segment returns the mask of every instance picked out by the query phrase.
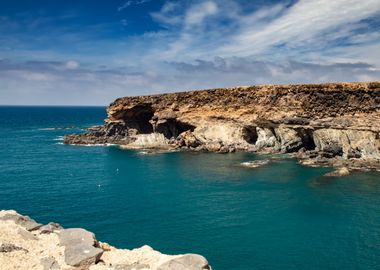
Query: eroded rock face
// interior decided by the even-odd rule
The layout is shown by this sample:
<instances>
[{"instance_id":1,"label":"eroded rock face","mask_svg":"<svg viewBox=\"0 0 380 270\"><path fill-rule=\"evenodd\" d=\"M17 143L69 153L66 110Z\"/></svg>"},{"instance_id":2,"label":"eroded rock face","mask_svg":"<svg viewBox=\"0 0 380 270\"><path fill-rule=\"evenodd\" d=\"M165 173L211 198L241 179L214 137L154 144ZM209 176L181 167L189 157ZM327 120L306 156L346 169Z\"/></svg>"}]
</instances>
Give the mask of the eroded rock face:
<instances>
[{"instance_id":1,"label":"eroded rock face","mask_svg":"<svg viewBox=\"0 0 380 270\"><path fill-rule=\"evenodd\" d=\"M126 148L177 148L201 151L232 152L237 150L242 151L293 153L297 152L304 164L309 163L318 164L318 159L330 165L342 159L349 162L345 165L351 168L361 166L367 161L371 163L370 168L376 168L380 157L380 81L369 83L338 83L303 85L279 85L239 87L147 96L118 98L107 109L108 116L103 127L92 130L84 134L66 136L65 143L72 144L102 144L109 143L121 145Z\"/></svg>"},{"instance_id":2,"label":"eroded rock face","mask_svg":"<svg viewBox=\"0 0 380 270\"><path fill-rule=\"evenodd\" d=\"M152 249L151 247L147 246L131 250L125 249L117 249L106 243L99 242L93 233L80 228L64 229L58 224L54 223L50 223L51 226L45 227L46 225L40 226L41 229L33 229L30 231L26 230L30 228L28 223L19 221L32 221L29 217L23 216L14 211L10 210L6 211L2 210L0 213L0 270L17 270L21 269L36 270L61 269L72 270L78 269L79 270L138 270L156 270L160 269L175 270L183 269L192 270L204 270L211 269L208 264L207 260L202 256L193 254L179 255L166 255Z\"/></svg>"}]
</instances>

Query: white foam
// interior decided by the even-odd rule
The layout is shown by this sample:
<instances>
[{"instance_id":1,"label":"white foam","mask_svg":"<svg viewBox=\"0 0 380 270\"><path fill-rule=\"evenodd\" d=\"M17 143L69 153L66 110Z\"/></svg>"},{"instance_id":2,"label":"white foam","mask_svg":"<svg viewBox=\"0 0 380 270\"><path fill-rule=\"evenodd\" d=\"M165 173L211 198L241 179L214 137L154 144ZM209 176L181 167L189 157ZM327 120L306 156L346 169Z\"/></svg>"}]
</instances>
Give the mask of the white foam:
<instances>
[{"instance_id":1,"label":"white foam","mask_svg":"<svg viewBox=\"0 0 380 270\"><path fill-rule=\"evenodd\" d=\"M56 130L56 128L40 128L37 130L43 131L47 131Z\"/></svg>"},{"instance_id":2,"label":"white foam","mask_svg":"<svg viewBox=\"0 0 380 270\"><path fill-rule=\"evenodd\" d=\"M106 143L104 144L70 144L68 145L77 146L92 147L104 147L117 146L117 144Z\"/></svg>"},{"instance_id":3,"label":"white foam","mask_svg":"<svg viewBox=\"0 0 380 270\"><path fill-rule=\"evenodd\" d=\"M260 167L266 165L271 162L268 160L256 160L252 161L249 161L240 163L241 165L246 167L255 168Z\"/></svg>"}]
</instances>

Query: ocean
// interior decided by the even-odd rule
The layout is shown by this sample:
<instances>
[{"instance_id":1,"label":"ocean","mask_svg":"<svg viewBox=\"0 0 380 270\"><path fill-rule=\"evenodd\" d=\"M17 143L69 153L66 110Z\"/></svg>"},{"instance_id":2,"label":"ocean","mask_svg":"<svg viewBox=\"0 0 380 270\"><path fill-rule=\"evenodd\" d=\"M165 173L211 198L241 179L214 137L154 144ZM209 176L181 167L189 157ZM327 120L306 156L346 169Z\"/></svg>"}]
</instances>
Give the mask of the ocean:
<instances>
[{"instance_id":1,"label":"ocean","mask_svg":"<svg viewBox=\"0 0 380 270\"><path fill-rule=\"evenodd\" d=\"M301 269L309 270L324 269L380 269L380 172L357 173L341 178L329 178L322 176L332 168L311 168L300 166L295 159L278 160L260 168L252 169L242 166L243 162L266 158L250 153L237 153L225 154L182 152L158 153L122 150L114 146L71 146L62 144L62 135L83 132L83 128L101 124L106 115L104 107L4 107L0 108L0 209L13 209L42 223L54 221L65 227L82 227L95 233L98 239L120 248L130 249L147 245L166 254L199 253L208 259L214 270Z\"/></svg>"}]
</instances>

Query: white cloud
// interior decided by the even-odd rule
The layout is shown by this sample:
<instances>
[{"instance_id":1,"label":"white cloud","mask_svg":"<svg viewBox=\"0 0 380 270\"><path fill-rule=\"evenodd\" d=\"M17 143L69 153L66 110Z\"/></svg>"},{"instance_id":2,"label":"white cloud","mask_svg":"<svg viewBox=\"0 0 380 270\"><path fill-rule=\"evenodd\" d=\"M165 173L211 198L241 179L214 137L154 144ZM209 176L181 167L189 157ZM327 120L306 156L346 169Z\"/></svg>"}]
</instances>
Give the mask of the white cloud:
<instances>
[{"instance_id":1,"label":"white cloud","mask_svg":"<svg viewBox=\"0 0 380 270\"><path fill-rule=\"evenodd\" d=\"M8 61L0 61L0 98L1 104L46 104L55 105L62 104L85 105L105 105L111 102L117 97L189 90L242 85L277 83L313 83L333 81L353 81L374 80L380 77L380 69L366 63L337 63L321 65L321 64L290 61L281 62L259 61L252 58L242 57L223 58L219 57L209 61L199 60L194 63L176 62L156 66L152 65L141 67L141 72L131 69L111 69L104 67L96 69L91 69L80 67L72 70L55 68L67 62L37 62L15 63Z\"/></svg>"},{"instance_id":2,"label":"white cloud","mask_svg":"<svg viewBox=\"0 0 380 270\"><path fill-rule=\"evenodd\" d=\"M215 2L211 1L207 1L200 4L194 6L189 9L186 14L185 19L185 25L188 27L201 24L204 20L206 18L209 16L214 15L218 12L218 8Z\"/></svg>"},{"instance_id":3,"label":"white cloud","mask_svg":"<svg viewBox=\"0 0 380 270\"><path fill-rule=\"evenodd\" d=\"M97 26L67 33L65 29L44 32L41 36L26 35L18 41L19 35L12 35L12 40L6 35L0 35L0 57L14 61L0 60L0 102L4 104L20 103L27 104L105 104L120 96L136 95L185 90L251 84L282 83L313 83L331 81L380 80L380 32L379 27L380 2L372 0L333 0L301 0L271 5L266 2L265 6L250 9L237 1L193 0L181 2L167 1L158 11L150 13L153 20L160 25L158 31L113 39L93 38L91 34L99 34L115 24L103 28ZM35 39L42 44L59 44L65 50L29 49L25 44ZM0 32L13 31L12 22L0 25ZM148 1L124 1L127 6L142 4ZM75 50L67 53L67 45L74 45ZM5 46L17 49L6 50Z\"/></svg>"},{"instance_id":4,"label":"white cloud","mask_svg":"<svg viewBox=\"0 0 380 270\"><path fill-rule=\"evenodd\" d=\"M116 9L119 11L119 12L129 7L130 6L135 5L139 5L152 1L150 0L138 0L132 1L134 0L131 0L124 2L124 4L123 4Z\"/></svg>"},{"instance_id":5,"label":"white cloud","mask_svg":"<svg viewBox=\"0 0 380 270\"><path fill-rule=\"evenodd\" d=\"M72 70L78 69L80 66L80 65L77 61L69 60L71 61L67 61L65 64L65 68Z\"/></svg>"},{"instance_id":6,"label":"white cloud","mask_svg":"<svg viewBox=\"0 0 380 270\"><path fill-rule=\"evenodd\" d=\"M180 23L182 19L181 15L177 14L177 10L181 9L181 5L177 2L167 1L169 2L165 2L160 11L155 12L151 12L150 14L153 19L158 22L165 25L176 25Z\"/></svg>"},{"instance_id":7,"label":"white cloud","mask_svg":"<svg viewBox=\"0 0 380 270\"><path fill-rule=\"evenodd\" d=\"M316 38L320 38L326 42L342 37L339 27L345 27L350 26L372 16L380 13L380 2L377 0L365 0L361 1L353 0L316 0L312 1L302 0L292 6L281 16L275 19L266 25L258 27L254 25L249 25L242 28L238 34L232 38L228 45L220 47L218 52L225 55L254 55L269 49L274 45L285 44L289 47L307 45ZM325 35L329 35L327 40Z\"/></svg>"},{"instance_id":8,"label":"white cloud","mask_svg":"<svg viewBox=\"0 0 380 270\"><path fill-rule=\"evenodd\" d=\"M166 2L160 11L152 14L153 19L161 23L167 27L166 36L159 40L155 40L156 44L161 40L161 46L155 47L147 56L153 59L191 61L195 59L209 59L215 56L256 56L262 59L289 58L299 58L303 61L315 61L318 57L320 62L330 61L332 57L331 52L338 46L338 53L336 59L348 59L358 48L366 46L371 43L380 44L380 31L369 27L366 19L375 18L380 12L380 2L376 0L333 0L317 0L313 1L301 0L290 6L288 2L272 5L266 5L249 13L245 7L234 1L220 2L208 1L202 2L198 1L188 6L182 8L175 2ZM359 54L351 61L361 61ZM345 42L344 46L340 46L339 42ZM355 44L355 48L349 44Z\"/></svg>"}]
</instances>

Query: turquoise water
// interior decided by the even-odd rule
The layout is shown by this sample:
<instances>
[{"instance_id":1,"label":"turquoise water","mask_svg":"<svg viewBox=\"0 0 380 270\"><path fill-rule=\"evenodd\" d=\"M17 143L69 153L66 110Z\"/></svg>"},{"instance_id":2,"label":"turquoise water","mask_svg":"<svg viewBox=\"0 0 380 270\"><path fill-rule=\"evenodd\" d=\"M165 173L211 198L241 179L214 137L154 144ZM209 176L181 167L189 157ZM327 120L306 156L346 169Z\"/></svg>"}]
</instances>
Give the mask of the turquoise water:
<instances>
[{"instance_id":1,"label":"turquoise water","mask_svg":"<svg viewBox=\"0 0 380 270\"><path fill-rule=\"evenodd\" d=\"M31 216L41 222L57 221L66 227L84 227L96 233L98 239L119 247L133 248L147 244L162 252L174 254L189 252L199 253L206 256L215 270L286 269L380 269L380 173L357 173L344 178L330 179L321 176L332 169L302 167L293 160L279 161L258 169L250 169L240 166L241 162L249 161L260 157L248 153L214 154L181 152L147 155L137 151L126 151L113 147L85 147L61 145L60 136L69 133L80 132L80 128L102 123L105 116L104 108L55 107L0 107L0 209L13 209Z\"/></svg>"}]
</instances>

